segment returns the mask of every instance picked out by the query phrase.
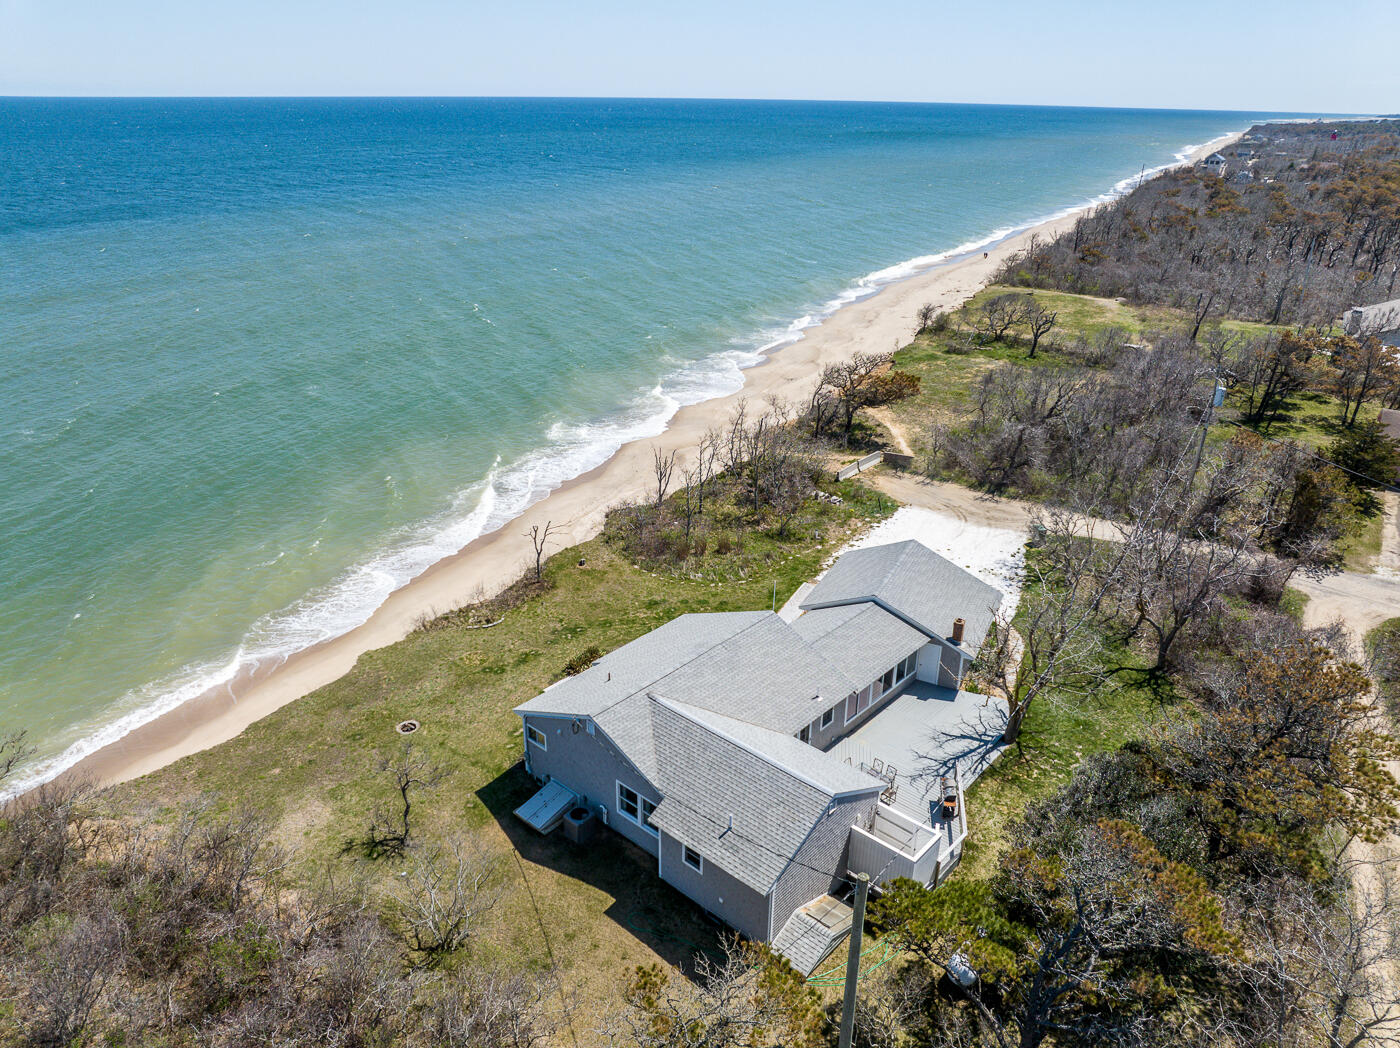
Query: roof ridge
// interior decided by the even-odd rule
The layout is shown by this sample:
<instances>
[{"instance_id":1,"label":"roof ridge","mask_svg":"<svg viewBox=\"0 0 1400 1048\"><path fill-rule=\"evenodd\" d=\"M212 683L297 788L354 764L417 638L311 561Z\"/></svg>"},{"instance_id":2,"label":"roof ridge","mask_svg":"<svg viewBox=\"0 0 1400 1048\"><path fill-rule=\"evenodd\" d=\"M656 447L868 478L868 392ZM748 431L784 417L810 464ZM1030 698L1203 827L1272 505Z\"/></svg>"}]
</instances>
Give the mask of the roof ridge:
<instances>
[{"instance_id":1,"label":"roof ridge","mask_svg":"<svg viewBox=\"0 0 1400 1048\"><path fill-rule=\"evenodd\" d=\"M758 625L768 614L760 611L709 612L685 613L640 636L645 637L656 630L693 614L702 614L728 616L758 614L760 617L724 638L709 645L688 659L668 669L667 671L646 684L627 693L591 715L594 720L599 716L610 711L622 703L640 694L649 693L648 689L661 680L675 673L706 655L721 645L730 641ZM600 661L620 648L601 657Z\"/></svg>"},{"instance_id":2,"label":"roof ridge","mask_svg":"<svg viewBox=\"0 0 1400 1048\"><path fill-rule=\"evenodd\" d=\"M773 756L747 743L692 715L691 711L745 725L753 729L785 738L782 733L759 725L755 725L690 704L668 698L649 691L647 695L649 699L679 715L700 729L756 757L787 776L833 799L855 791L847 790L834 791L813 781ZM812 747L814 753L829 758L825 752ZM878 788L880 784L872 779L872 788Z\"/></svg>"}]
</instances>

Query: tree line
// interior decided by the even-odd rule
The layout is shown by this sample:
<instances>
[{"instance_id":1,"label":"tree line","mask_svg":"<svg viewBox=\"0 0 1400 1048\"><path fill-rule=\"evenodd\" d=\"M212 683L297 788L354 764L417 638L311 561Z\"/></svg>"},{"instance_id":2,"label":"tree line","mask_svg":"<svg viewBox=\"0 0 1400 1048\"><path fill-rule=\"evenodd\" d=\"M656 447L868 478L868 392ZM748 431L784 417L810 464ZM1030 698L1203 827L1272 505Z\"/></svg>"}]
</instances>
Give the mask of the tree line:
<instances>
[{"instance_id":1,"label":"tree line","mask_svg":"<svg viewBox=\"0 0 1400 1048\"><path fill-rule=\"evenodd\" d=\"M1400 257L1400 122L1385 121L1328 125L1264 125L1253 128L1241 144L1221 150L1227 162L1224 178L1201 166L1180 168L1144 182L1122 198L1082 216L1064 235L1036 241L1002 268L999 283L1061 290L1182 308L1195 314L1197 326L1208 317L1226 315L1275 324L1329 325L1346 308L1395 298Z\"/></svg>"}]
</instances>

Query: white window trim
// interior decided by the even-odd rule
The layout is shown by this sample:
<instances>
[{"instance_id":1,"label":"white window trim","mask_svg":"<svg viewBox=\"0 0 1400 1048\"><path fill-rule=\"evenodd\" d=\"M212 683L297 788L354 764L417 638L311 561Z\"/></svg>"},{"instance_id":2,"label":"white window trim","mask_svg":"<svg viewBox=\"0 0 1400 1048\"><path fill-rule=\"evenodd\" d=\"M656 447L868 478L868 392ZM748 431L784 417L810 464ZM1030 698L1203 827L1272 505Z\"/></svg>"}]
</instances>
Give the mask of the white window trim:
<instances>
[{"instance_id":1,"label":"white window trim","mask_svg":"<svg viewBox=\"0 0 1400 1048\"><path fill-rule=\"evenodd\" d=\"M811 725L804 725L799 731L797 738L804 743L810 743L811 733Z\"/></svg>"},{"instance_id":2,"label":"white window trim","mask_svg":"<svg viewBox=\"0 0 1400 1048\"><path fill-rule=\"evenodd\" d=\"M825 729L831 726L835 721L837 707L833 707L823 713L820 722L820 729Z\"/></svg>"},{"instance_id":3,"label":"white window trim","mask_svg":"<svg viewBox=\"0 0 1400 1048\"><path fill-rule=\"evenodd\" d=\"M649 814L645 809L649 805L654 813L656 807L649 799L644 797L637 791L618 780L616 780L616 808L619 816L634 824L652 836L659 837L659 829L650 824L647 820ZM624 809L622 791L625 790L637 799L636 806L638 810L638 815L634 817Z\"/></svg>"},{"instance_id":4,"label":"white window trim","mask_svg":"<svg viewBox=\"0 0 1400 1048\"><path fill-rule=\"evenodd\" d=\"M699 874L703 875L704 869L704 859L698 852L686 845L682 844L682 862L688 868ZM696 863L692 863L689 858L692 853L696 859Z\"/></svg>"},{"instance_id":5,"label":"white window trim","mask_svg":"<svg viewBox=\"0 0 1400 1048\"><path fill-rule=\"evenodd\" d=\"M547 751L547 736L541 729L531 724L527 724L526 729L527 740L539 748L543 751Z\"/></svg>"}]
</instances>

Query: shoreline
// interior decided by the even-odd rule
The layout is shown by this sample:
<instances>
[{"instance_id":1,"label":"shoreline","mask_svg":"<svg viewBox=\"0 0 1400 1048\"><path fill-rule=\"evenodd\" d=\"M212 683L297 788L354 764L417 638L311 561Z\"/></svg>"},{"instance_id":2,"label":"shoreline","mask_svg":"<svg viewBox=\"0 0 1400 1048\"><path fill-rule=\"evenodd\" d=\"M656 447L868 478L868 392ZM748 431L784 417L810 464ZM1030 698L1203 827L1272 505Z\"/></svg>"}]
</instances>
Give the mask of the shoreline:
<instances>
[{"instance_id":1,"label":"shoreline","mask_svg":"<svg viewBox=\"0 0 1400 1048\"><path fill-rule=\"evenodd\" d=\"M609 508L644 493L651 481L652 448L677 452L682 463L708 428L723 421L740 399L763 400L771 396L800 403L821 368L859 352L886 352L891 341L908 342L918 307L929 301L942 311L955 308L987 284L993 272L1032 238L1058 235L1085 212L1129 190L1137 179L1197 161L1242 136L1235 131L1178 154L1181 159L1119 182L1106 193L1033 224L990 235L981 245L905 262L862 279L875 281L874 289L847 302L792 339L764 349L762 361L744 370L740 390L679 408L659 435L630 440L601 464L569 480L494 531L482 535L393 591L361 625L274 662L255 666L157 716L85 756L46 781L84 781L107 785L133 779L237 736L249 725L349 672L361 655L404 639L422 616L440 613L501 590L527 567L533 556L521 533L551 520L561 540L548 551L553 556L598 534ZM914 271L879 283L880 274L912 266Z\"/></svg>"}]
</instances>

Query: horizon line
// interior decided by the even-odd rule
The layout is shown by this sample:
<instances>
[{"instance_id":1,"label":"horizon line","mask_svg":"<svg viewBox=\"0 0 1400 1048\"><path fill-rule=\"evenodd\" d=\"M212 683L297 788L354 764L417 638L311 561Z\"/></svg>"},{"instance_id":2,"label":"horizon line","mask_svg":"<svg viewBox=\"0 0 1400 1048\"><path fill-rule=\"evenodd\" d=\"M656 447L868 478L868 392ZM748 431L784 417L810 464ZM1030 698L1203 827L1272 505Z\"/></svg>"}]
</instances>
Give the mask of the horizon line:
<instances>
[{"instance_id":1,"label":"horizon line","mask_svg":"<svg viewBox=\"0 0 1400 1048\"><path fill-rule=\"evenodd\" d=\"M1139 112L1235 113L1260 115L1281 114L1320 118L1364 117L1400 119L1400 114L1274 109L1195 108L1176 106L1117 106L1080 103L1070 104L1008 102L983 102L858 98L811 98L689 95L656 95L452 94L277 94L273 93L251 94L224 93L208 94L57 94L0 92L0 101L405 101L571 101L781 103L924 106L957 106L973 108L1074 109Z\"/></svg>"}]
</instances>

